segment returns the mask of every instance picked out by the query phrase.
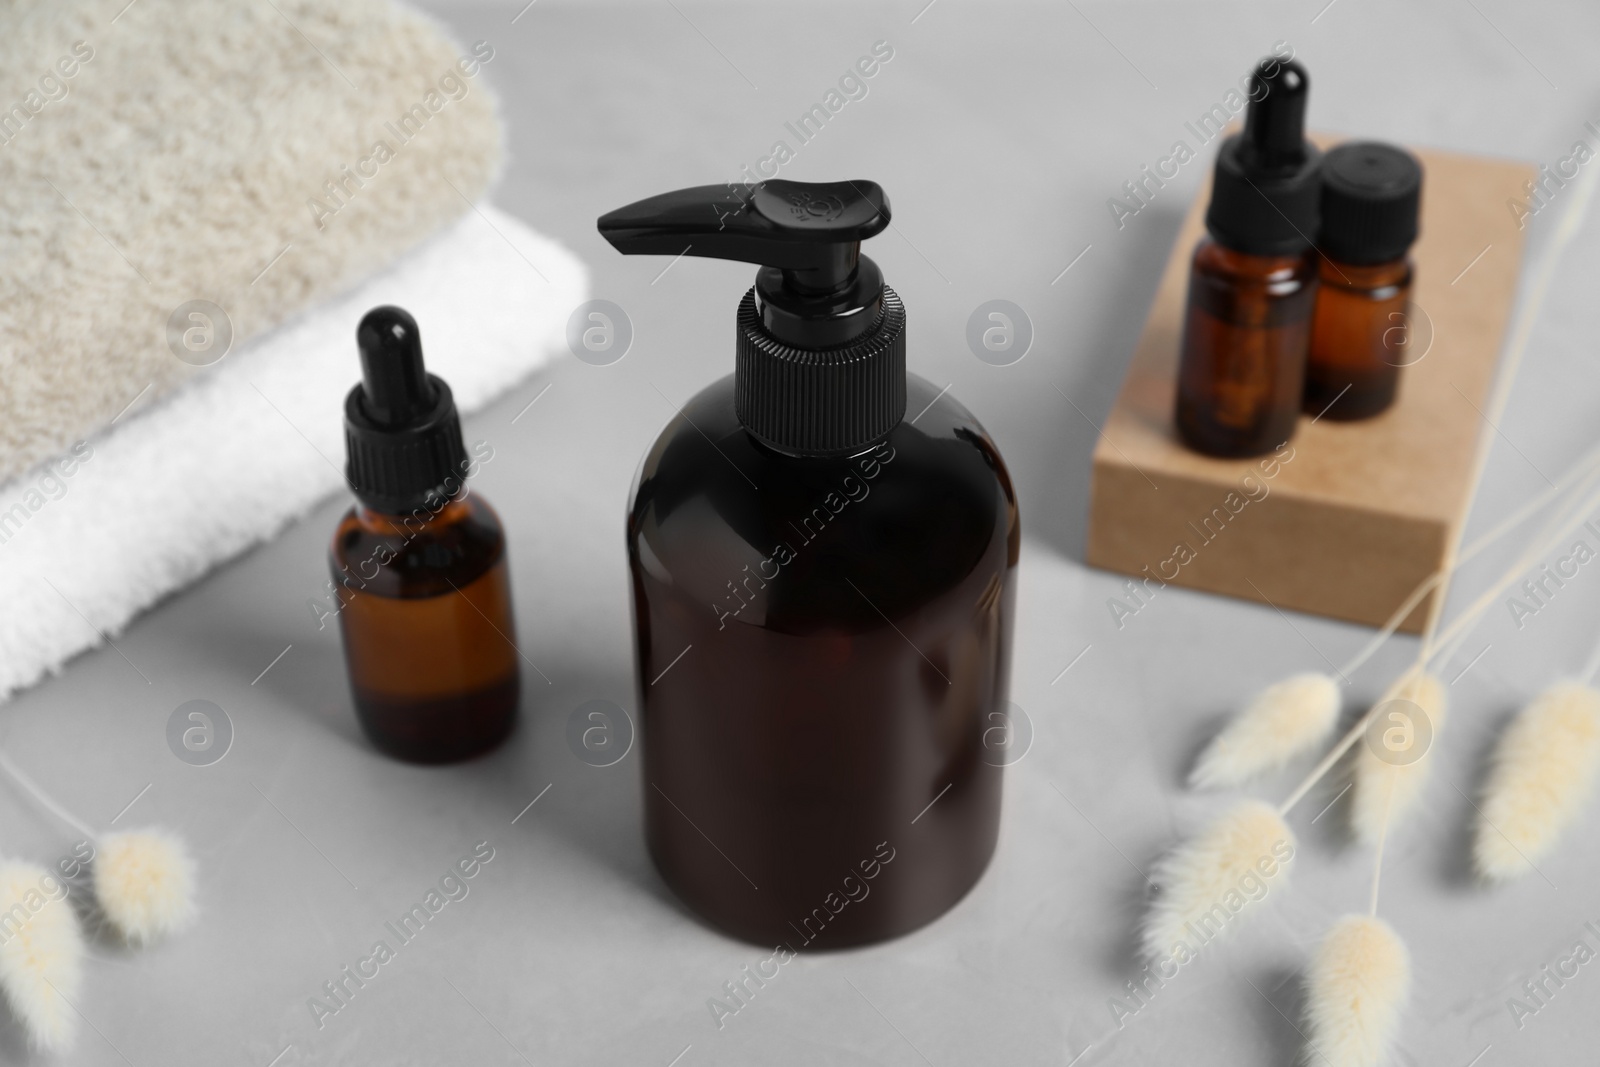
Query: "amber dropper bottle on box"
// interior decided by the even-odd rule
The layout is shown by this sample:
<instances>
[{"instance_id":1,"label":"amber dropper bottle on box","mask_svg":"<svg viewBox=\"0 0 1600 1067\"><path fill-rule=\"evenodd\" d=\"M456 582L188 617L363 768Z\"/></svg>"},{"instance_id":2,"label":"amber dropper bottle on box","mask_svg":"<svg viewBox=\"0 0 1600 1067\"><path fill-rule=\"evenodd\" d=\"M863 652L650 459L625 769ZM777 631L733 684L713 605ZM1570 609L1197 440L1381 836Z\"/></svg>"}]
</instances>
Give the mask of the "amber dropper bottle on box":
<instances>
[{"instance_id":1,"label":"amber dropper bottle on box","mask_svg":"<svg viewBox=\"0 0 1600 1067\"><path fill-rule=\"evenodd\" d=\"M646 835L657 870L685 903L720 929L771 948L837 948L892 937L931 921L958 902L982 875L997 839L1008 726L1007 690L1020 529L1015 495L999 450L972 414L937 386L907 372L907 309L860 246L890 223L889 199L875 182L768 182L750 186L705 186L652 197L601 217L599 232L623 253L717 257L762 265L735 311L734 372L686 401L646 455L636 477L627 526L640 700ZM713 345L727 324L707 323L685 345Z\"/></svg>"},{"instance_id":2,"label":"amber dropper bottle on box","mask_svg":"<svg viewBox=\"0 0 1600 1067\"><path fill-rule=\"evenodd\" d=\"M496 514L480 496L466 493L466 480L475 468L465 449L452 393L445 381L425 371L417 323L403 308L379 306L364 317L357 331L363 378L346 399L347 480L358 502L341 520L331 545L330 563L342 606L339 615L354 703L362 729L377 748L402 760L435 764L472 757L498 745L512 729L518 708L520 677L503 530Z\"/></svg>"},{"instance_id":3,"label":"amber dropper bottle on box","mask_svg":"<svg viewBox=\"0 0 1600 1067\"><path fill-rule=\"evenodd\" d=\"M1386 411L1396 398L1401 367L1421 357L1411 349L1410 295L1414 270L1408 252L1417 237L1422 175L1420 163L1405 150L1381 143L1361 142L1338 146L1326 154L1322 169L1321 218L1317 245L1322 257L1304 397L1305 412L1334 420L1359 420Z\"/></svg>"},{"instance_id":4,"label":"amber dropper bottle on box","mask_svg":"<svg viewBox=\"0 0 1600 1067\"><path fill-rule=\"evenodd\" d=\"M1291 437L1301 406L1317 271L1312 241L1317 229L1319 152L1302 134L1310 80L1299 63L1268 58L1254 69L1244 131L1225 140L1218 154L1206 224L1209 235L1200 241L1193 256L1177 388L1176 427L1183 442L1198 452L1225 458L1268 453Z\"/></svg>"}]
</instances>

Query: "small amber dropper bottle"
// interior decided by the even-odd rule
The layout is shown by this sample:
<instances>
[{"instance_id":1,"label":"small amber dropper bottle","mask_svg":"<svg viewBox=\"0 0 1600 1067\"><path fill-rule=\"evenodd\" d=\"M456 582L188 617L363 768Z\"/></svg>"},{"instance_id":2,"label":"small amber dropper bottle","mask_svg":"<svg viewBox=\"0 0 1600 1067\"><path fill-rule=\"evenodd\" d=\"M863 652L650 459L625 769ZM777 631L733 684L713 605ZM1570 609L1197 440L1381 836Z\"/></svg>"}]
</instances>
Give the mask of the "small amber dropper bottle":
<instances>
[{"instance_id":1,"label":"small amber dropper bottle","mask_svg":"<svg viewBox=\"0 0 1600 1067\"><path fill-rule=\"evenodd\" d=\"M1327 153L1324 160L1318 249L1321 253L1319 293L1314 317L1304 399L1305 411L1334 420L1360 420L1386 411L1396 398L1401 367L1419 358L1411 349L1410 296L1413 273L1408 253L1417 236L1422 173L1419 161L1402 149L1373 141L1341 145Z\"/></svg>"},{"instance_id":2,"label":"small amber dropper bottle","mask_svg":"<svg viewBox=\"0 0 1600 1067\"><path fill-rule=\"evenodd\" d=\"M443 380L425 371L416 320L399 307L378 307L364 317L357 332L364 379L346 399L347 480L358 501L340 522L329 551L357 719L371 742L387 754L412 762L439 763L472 757L500 744L516 721L520 682L504 535L497 515L480 496L465 491L472 464L467 456L451 391Z\"/></svg>"},{"instance_id":3,"label":"small amber dropper bottle","mask_svg":"<svg viewBox=\"0 0 1600 1067\"><path fill-rule=\"evenodd\" d=\"M1252 456L1272 451L1291 437L1300 411L1317 274L1311 242L1317 226L1319 150L1304 140L1303 123L1310 82L1300 64L1268 57L1254 69L1244 131L1224 141L1216 162L1212 195L1206 219L1208 234L1197 246L1193 257L1177 389L1176 426L1181 440L1196 451L1220 457Z\"/></svg>"}]
</instances>

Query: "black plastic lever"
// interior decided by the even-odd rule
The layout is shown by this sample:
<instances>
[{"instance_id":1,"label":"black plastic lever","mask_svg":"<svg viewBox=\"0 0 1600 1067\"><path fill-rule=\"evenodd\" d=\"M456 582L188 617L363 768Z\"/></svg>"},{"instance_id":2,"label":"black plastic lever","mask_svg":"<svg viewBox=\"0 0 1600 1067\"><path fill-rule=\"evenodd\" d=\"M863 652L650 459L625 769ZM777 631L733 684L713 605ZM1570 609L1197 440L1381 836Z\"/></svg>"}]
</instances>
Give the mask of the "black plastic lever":
<instances>
[{"instance_id":1,"label":"black plastic lever","mask_svg":"<svg viewBox=\"0 0 1600 1067\"><path fill-rule=\"evenodd\" d=\"M883 231L891 220L888 198L879 184L868 180L810 183L773 179L754 185L710 185L679 190L644 199L601 216L597 225L602 236L623 254L687 255L747 262L782 270L784 285L797 293L825 294L840 291L854 279L860 254L860 242Z\"/></svg>"}]
</instances>

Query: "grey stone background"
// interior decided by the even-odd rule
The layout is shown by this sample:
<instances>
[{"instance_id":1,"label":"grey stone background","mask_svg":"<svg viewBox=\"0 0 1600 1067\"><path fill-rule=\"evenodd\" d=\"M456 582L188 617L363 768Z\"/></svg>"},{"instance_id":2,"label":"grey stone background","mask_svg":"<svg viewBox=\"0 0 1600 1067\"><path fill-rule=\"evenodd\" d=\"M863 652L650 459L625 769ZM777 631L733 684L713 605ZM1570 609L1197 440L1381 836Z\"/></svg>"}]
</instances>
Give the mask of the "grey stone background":
<instances>
[{"instance_id":1,"label":"grey stone background","mask_svg":"<svg viewBox=\"0 0 1600 1067\"><path fill-rule=\"evenodd\" d=\"M81 1003L88 1021L74 1064L679 1064L1284 1064L1300 1052L1300 975L1309 951L1337 915L1364 907L1371 857L1343 841L1338 782L1324 783L1293 816L1302 844L1293 883L1260 919L1116 1027L1107 1003L1129 977L1150 864L1221 802L1181 787L1194 752L1227 713L1272 679L1347 658L1368 636L1359 628L1170 588L1119 631L1105 606L1122 581L1082 565L1090 452L1208 150L1119 230L1105 204L1281 40L1310 68L1316 128L1554 164L1600 115L1600 9L1502 0L1077 3L561 3L437 6L461 41L490 40L512 155L495 202L569 245L592 266L595 295L625 307L637 333L625 359L602 368L564 357L466 427L497 447L478 484L509 527L521 648L552 680L530 676L522 728L501 752L470 766L423 770L380 759L363 744L351 715L337 636L306 609L325 577L324 544L347 501L330 501L285 535L155 609L105 648L10 703L0 733L5 749L91 822L165 823L185 833L202 862L202 922L174 943L137 953L97 944ZM622 516L633 468L676 404L731 368L731 313L752 272L736 264L617 257L593 232L600 212L672 187L731 180L757 160L880 39L895 57L781 172L792 179L874 178L891 193L896 222L869 247L911 310L911 368L954 392L986 422L1011 465L1026 518L1013 693L1036 730L1032 749L1010 770L1000 848L985 880L945 919L896 943L792 962L719 1029L706 1003L767 952L710 933L672 900L642 849L637 753L603 769L578 760L565 743L568 714L586 700L633 704ZM1518 1030L1505 1000L1600 917L1595 808L1535 877L1490 893L1466 875L1466 833L1487 747L1510 712L1586 655L1600 628L1600 578L1586 570L1519 631L1499 604L1444 668L1454 707L1424 810L1391 841L1382 910L1411 946L1416 979L1397 1062L1464 1066L1592 1061L1600 964L1587 966ZM1498 437L1472 523L1477 529L1539 490L1594 439L1599 224L1589 224L1568 258ZM306 1003L481 840L495 851L469 889L320 1030ZM1032 351L1011 367L984 364L964 344L968 314L989 299L1012 300L1032 319ZM173 758L164 735L173 708L198 698L225 708L236 734L226 759L203 768ZM0 789L7 852L49 861L72 844L9 787ZM1398 640L1353 680L1350 708L1372 699L1415 648ZM1461 579L1457 609L1497 574L1492 558ZM1532 225L1536 255L1560 200ZM1276 800L1291 772L1257 790ZM27 1057L6 1037L7 1063Z\"/></svg>"}]
</instances>

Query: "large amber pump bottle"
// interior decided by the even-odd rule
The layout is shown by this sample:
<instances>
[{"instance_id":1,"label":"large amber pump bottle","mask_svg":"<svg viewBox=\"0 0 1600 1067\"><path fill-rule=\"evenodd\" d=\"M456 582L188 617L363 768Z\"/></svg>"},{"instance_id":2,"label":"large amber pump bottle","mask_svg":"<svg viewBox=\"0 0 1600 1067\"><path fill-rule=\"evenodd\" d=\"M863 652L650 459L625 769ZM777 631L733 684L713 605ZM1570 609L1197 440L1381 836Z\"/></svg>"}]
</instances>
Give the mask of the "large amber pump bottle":
<instances>
[{"instance_id":1,"label":"large amber pump bottle","mask_svg":"<svg viewBox=\"0 0 1600 1067\"><path fill-rule=\"evenodd\" d=\"M649 451L637 476L628 518L648 846L662 877L695 912L730 934L768 946L834 948L892 937L931 921L958 902L983 874L996 844L1008 713L1007 690L1020 528L1015 493L997 447L970 411L906 368L908 311L859 244L888 226L890 208L883 190L869 180L819 184L772 180L753 186L705 186L647 199L600 218L600 233L623 253L706 256L761 264L735 315L735 372L686 401Z\"/></svg>"}]
</instances>

